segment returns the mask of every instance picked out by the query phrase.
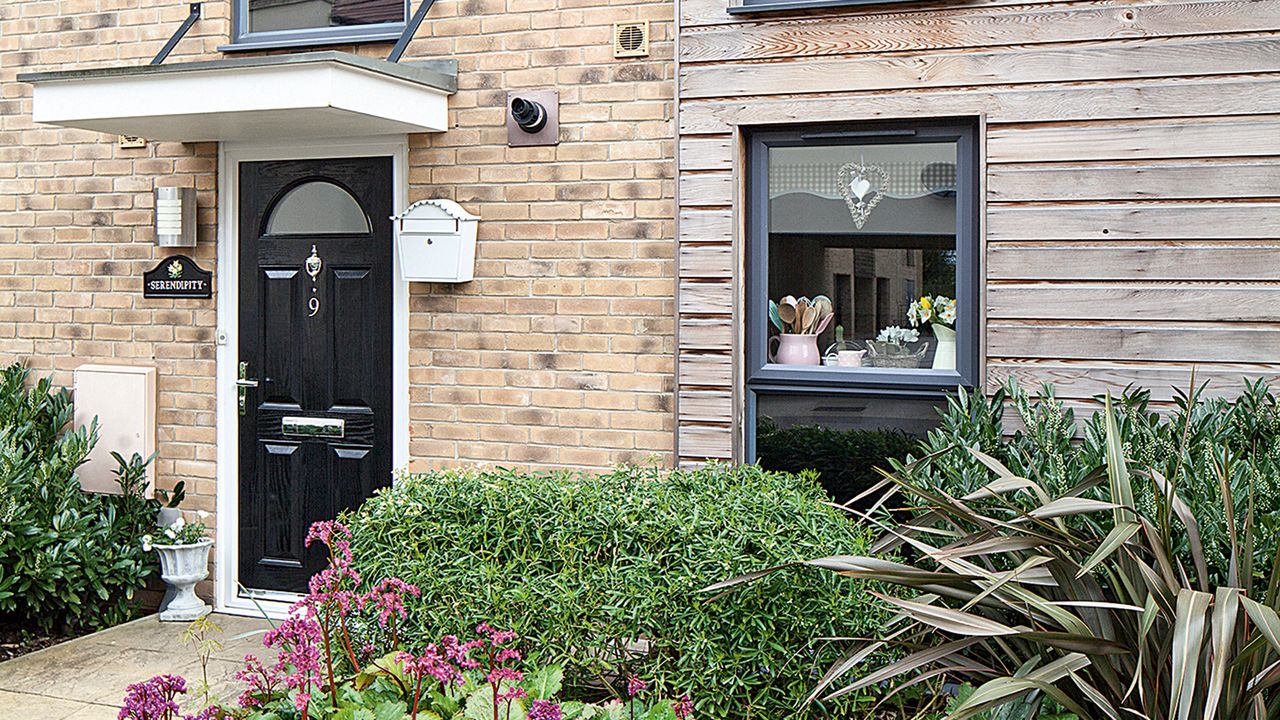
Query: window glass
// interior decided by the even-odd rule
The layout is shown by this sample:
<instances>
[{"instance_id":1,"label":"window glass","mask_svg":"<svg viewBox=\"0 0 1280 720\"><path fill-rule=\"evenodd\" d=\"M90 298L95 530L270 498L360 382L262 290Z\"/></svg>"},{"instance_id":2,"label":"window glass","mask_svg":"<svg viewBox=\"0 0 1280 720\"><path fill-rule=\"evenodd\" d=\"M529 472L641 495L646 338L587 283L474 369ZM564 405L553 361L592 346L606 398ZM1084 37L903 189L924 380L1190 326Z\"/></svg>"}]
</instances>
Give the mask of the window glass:
<instances>
[{"instance_id":1,"label":"window glass","mask_svg":"<svg viewBox=\"0 0 1280 720\"><path fill-rule=\"evenodd\" d=\"M755 394L755 461L768 470L792 472L817 471L818 480L836 502L846 502L881 480L876 467L891 469L888 459L903 460L909 452L919 457L917 444L938 422L937 407L946 403L943 397L893 396L853 396L823 393L781 394L763 392Z\"/></svg>"},{"instance_id":2,"label":"window glass","mask_svg":"<svg viewBox=\"0 0 1280 720\"><path fill-rule=\"evenodd\" d=\"M248 0L248 24L250 32L261 32L355 26L406 22L406 6L404 0Z\"/></svg>"},{"instance_id":3,"label":"window glass","mask_svg":"<svg viewBox=\"0 0 1280 720\"><path fill-rule=\"evenodd\" d=\"M825 368L877 370L955 370L955 315L969 310L955 305L957 272L956 142L915 142L773 146L768 149L767 291L769 332L768 363L780 365L818 365Z\"/></svg>"},{"instance_id":4,"label":"window glass","mask_svg":"<svg viewBox=\"0 0 1280 720\"><path fill-rule=\"evenodd\" d=\"M312 234L367 233L371 232L369 220L357 201L345 190L329 182L311 180L288 191L271 211L267 224L267 234Z\"/></svg>"}]
</instances>

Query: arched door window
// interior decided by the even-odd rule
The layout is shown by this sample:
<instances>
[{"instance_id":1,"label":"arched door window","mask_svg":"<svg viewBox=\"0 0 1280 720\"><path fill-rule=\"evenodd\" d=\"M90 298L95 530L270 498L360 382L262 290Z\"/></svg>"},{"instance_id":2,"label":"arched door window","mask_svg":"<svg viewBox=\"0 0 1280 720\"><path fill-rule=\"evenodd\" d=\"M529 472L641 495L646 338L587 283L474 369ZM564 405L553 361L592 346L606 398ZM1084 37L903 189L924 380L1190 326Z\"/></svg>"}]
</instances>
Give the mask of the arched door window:
<instances>
[{"instance_id":1,"label":"arched door window","mask_svg":"<svg viewBox=\"0 0 1280 720\"><path fill-rule=\"evenodd\" d=\"M267 235L292 234L364 234L372 232L369 219L355 198L344 189L330 182L318 180L312 180L301 184L286 192L271 211L267 222L266 231Z\"/></svg>"}]
</instances>

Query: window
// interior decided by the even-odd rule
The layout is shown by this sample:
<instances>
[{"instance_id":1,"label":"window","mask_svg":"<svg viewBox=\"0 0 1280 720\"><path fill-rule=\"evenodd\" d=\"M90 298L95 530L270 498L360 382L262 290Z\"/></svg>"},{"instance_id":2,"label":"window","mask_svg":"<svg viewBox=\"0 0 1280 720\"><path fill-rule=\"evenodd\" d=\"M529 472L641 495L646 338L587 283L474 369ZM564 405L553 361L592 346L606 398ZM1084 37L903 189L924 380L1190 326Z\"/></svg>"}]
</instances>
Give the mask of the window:
<instances>
[{"instance_id":1,"label":"window","mask_svg":"<svg viewBox=\"0 0 1280 720\"><path fill-rule=\"evenodd\" d=\"M842 431L892 427L918 436L928 429L945 394L960 385L973 386L978 380L980 308L976 129L973 122L890 123L759 131L749 135L745 303L749 457L763 461L755 441L758 428L818 427Z\"/></svg>"},{"instance_id":2,"label":"window","mask_svg":"<svg viewBox=\"0 0 1280 720\"><path fill-rule=\"evenodd\" d=\"M907 2L915 2L919 0L741 0L741 3L730 7L728 12L732 14L744 14L773 12L820 8L873 5L892 5Z\"/></svg>"},{"instance_id":3,"label":"window","mask_svg":"<svg viewBox=\"0 0 1280 720\"><path fill-rule=\"evenodd\" d=\"M233 44L221 49L226 50L318 45L389 40L398 38L405 28L409 11L408 0L234 0Z\"/></svg>"},{"instance_id":4,"label":"window","mask_svg":"<svg viewBox=\"0 0 1280 720\"><path fill-rule=\"evenodd\" d=\"M292 188L284 194L271 210L266 227L266 234L366 234L372 232L368 218L354 197L344 189L332 183L318 180L303 183Z\"/></svg>"}]
</instances>

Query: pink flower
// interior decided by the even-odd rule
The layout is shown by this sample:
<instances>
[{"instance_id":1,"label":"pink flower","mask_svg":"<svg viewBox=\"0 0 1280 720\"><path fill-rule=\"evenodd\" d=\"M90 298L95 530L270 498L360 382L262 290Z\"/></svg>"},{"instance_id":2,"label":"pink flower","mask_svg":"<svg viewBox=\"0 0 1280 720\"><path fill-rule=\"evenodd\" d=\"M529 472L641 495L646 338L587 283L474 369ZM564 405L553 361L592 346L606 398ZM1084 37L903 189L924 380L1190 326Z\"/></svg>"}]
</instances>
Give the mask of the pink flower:
<instances>
[{"instance_id":1,"label":"pink flower","mask_svg":"<svg viewBox=\"0 0 1280 720\"><path fill-rule=\"evenodd\" d=\"M299 711L305 716L310 697L309 689L312 684L322 684L323 632L314 618L296 615L289 618L265 635L264 644L268 647L280 647L281 651L274 669L276 675L282 677L287 688L299 690L296 700Z\"/></svg>"},{"instance_id":2,"label":"pink flower","mask_svg":"<svg viewBox=\"0 0 1280 720\"><path fill-rule=\"evenodd\" d=\"M392 617L397 617L403 621L407 616L407 612L404 602L405 596L420 597L420 589L395 577L383 580L373 591L368 594L367 599L377 609L379 625L385 628Z\"/></svg>"},{"instance_id":3,"label":"pink flower","mask_svg":"<svg viewBox=\"0 0 1280 720\"><path fill-rule=\"evenodd\" d=\"M242 708L249 708L261 706L274 692L281 679L277 672L264 666L254 655L245 655L245 667L235 673L234 677L249 686L239 697L238 702Z\"/></svg>"},{"instance_id":4,"label":"pink flower","mask_svg":"<svg viewBox=\"0 0 1280 720\"><path fill-rule=\"evenodd\" d=\"M693 706L689 697L686 693L680 700L672 704L677 720L694 720L693 711Z\"/></svg>"},{"instance_id":5,"label":"pink flower","mask_svg":"<svg viewBox=\"0 0 1280 720\"><path fill-rule=\"evenodd\" d=\"M627 689L628 696L634 698L640 693L647 689L647 684L637 676L633 674L628 678Z\"/></svg>"},{"instance_id":6,"label":"pink flower","mask_svg":"<svg viewBox=\"0 0 1280 720\"><path fill-rule=\"evenodd\" d=\"M529 720L562 720L562 714L560 706L552 701L542 700L533 700L527 716Z\"/></svg>"},{"instance_id":7,"label":"pink flower","mask_svg":"<svg viewBox=\"0 0 1280 720\"><path fill-rule=\"evenodd\" d=\"M421 678L431 677L444 686L451 685L462 685L464 680L461 672L442 655L434 644L428 644L422 655L416 656L407 652L397 653L396 659L402 666L406 674L416 682Z\"/></svg>"},{"instance_id":8,"label":"pink flower","mask_svg":"<svg viewBox=\"0 0 1280 720\"><path fill-rule=\"evenodd\" d=\"M143 682L130 684L127 688L121 710L117 716L119 720L172 720L181 717L176 697L187 692L184 678L173 675L159 675Z\"/></svg>"}]
</instances>

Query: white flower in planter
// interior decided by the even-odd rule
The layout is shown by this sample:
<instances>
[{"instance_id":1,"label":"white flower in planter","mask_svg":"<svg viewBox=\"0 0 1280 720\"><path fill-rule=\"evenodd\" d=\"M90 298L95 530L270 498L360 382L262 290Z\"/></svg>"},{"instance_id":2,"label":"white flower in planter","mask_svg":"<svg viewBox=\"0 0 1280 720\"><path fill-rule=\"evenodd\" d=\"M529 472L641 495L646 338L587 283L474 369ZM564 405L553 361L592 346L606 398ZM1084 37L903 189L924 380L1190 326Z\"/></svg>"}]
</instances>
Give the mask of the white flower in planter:
<instances>
[{"instance_id":1,"label":"white flower in planter","mask_svg":"<svg viewBox=\"0 0 1280 720\"><path fill-rule=\"evenodd\" d=\"M152 549L152 539L151 535L147 534L142 536L141 541L142 549L146 552L150 552Z\"/></svg>"}]
</instances>

